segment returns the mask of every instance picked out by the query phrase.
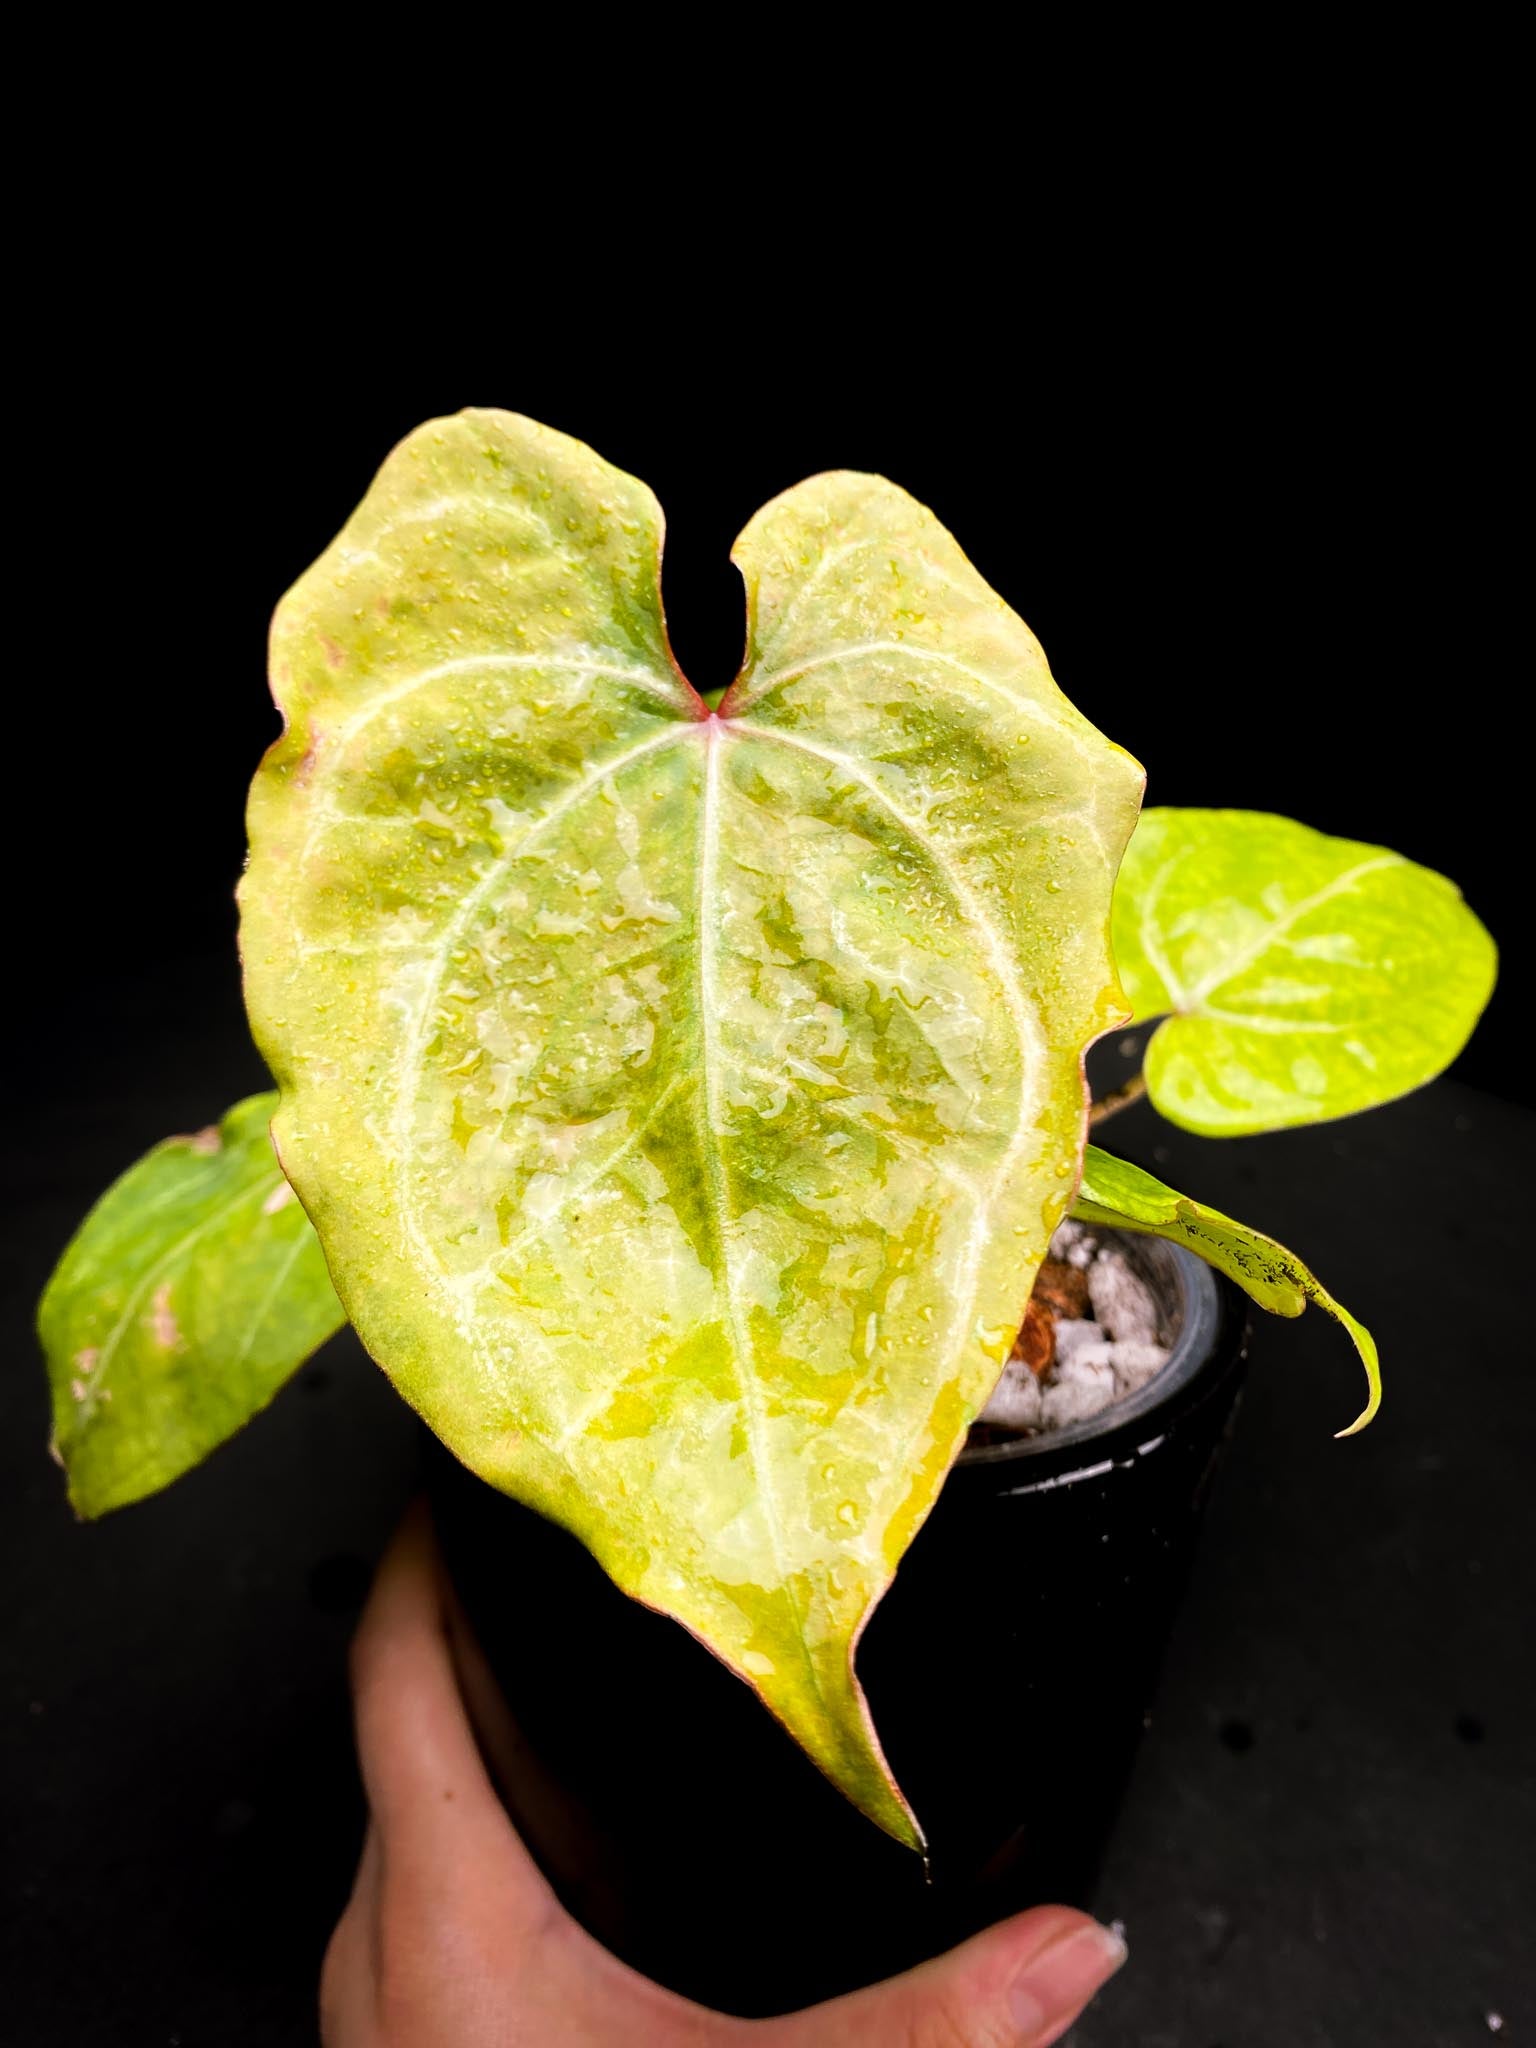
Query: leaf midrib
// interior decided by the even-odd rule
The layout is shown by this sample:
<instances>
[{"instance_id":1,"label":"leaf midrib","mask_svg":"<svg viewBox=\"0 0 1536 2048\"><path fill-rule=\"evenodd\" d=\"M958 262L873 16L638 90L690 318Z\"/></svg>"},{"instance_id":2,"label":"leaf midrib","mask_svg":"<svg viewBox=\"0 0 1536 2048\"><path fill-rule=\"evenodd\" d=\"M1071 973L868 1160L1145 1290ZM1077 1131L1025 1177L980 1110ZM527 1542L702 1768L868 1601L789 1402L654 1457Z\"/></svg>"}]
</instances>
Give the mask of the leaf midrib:
<instances>
[{"instance_id":1,"label":"leaf midrib","mask_svg":"<svg viewBox=\"0 0 1536 2048\"><path fill-rule=\"evenodd\" d=\"M1348 893L1365 874L1408 865L1402 856L1384 852L1359 863L1303 899L1268 924L1257 938L1239 950L1234 958L1183 995L1177 1006L1182 1014L1202 1014L1202 1007L1209 996L1243 976L1265 953L1304 918L1340 894Z\"/></svg>"},{"instance_id":2,"label":"leaf midrib","mask_svg":"<svg viewBox=\"0 0 1536 2048\"><path fill-rule=\"evenodd\" d=\"M704 744L706 764L701 805L699 941L702 1090L705 1126L699 1142L717 1221L733 1353L737 1358L754 1459L773 1526L776 1565L781 1563L782 1533L762 1451L761 1415L743 1362L752 1355L733 1286L728 1238L729 1192L717 1143L720 1133L718 1085L720 1054L712 1006L701 991L716 975L716 933L705 900L717 887L720 749L725 740L756 739L814 758L861 788L882 807L926 859L982 941L1017 1038L1021 1106L986 1198L975 1202L945 1359L946 1376L969 1336L985 1252L992 1235L990 1212L1018 1161L1034 1110L1044 1059L1041 1031L1015 984L1000 934L985 906L933 836L900 808L878 782L847 756L785 732L714 713L701 720L680 715L676 723L607 760L563 794L502 852L455 908L446 925L397 1060L394 1177L396 1201L414 1249L452 1298L454 1321L467 1347L489 1365L475 1322L465 1319L459 1287L438 1260L419 1217L406 1168L409 1137L419 1103L428 1026L450 960L464 933L535 839L638 760L694 738Z\"/></svg>"},{"instance_id":3,"label":"leaf midrib","mask_svg":"<svg viewBox=\"0 0 1536 2048\"><path fill-rule=\"evenodd\" d=\"M824 1713L828 1710L807 1635L806 1623L786 1570L779 1504L763 1436L763 1414L752 1362L750 1337L742 1322L732 1250L733 1202L729 1168L724 1155L718 1084L720 1054L713 989L716 976L716 918L711 912L719 908L719 778L726 723L713 714L703 727L705 757L699 842L696 953L701 1082L696 1099L703 1113L698 1145L718 1242L729 1335L747 1438L777 1583L782 1584L795 1626L796 1642L814 1694Z\"/></svg>"}]
</instances>

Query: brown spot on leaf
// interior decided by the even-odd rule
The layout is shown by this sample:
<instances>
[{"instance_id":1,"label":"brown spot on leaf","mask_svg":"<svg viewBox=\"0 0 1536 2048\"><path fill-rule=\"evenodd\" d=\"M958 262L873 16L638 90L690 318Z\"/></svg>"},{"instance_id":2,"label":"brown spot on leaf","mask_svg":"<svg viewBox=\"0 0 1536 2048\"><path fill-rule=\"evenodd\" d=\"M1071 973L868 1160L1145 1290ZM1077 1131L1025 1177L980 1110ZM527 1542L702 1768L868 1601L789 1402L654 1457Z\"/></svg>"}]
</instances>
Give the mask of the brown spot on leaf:
<instances>
[{"instance_id":1,"label":"brown spot on leaf","mask_svg":"<svg viewBox=\"0 0 1536 2048\"><path fill-rule=\"evenodd\" d=\"M70 1380L70 1395L78 1403L83 1403L87 1397L87 1390L83 1382L79 1378Z\"/></svg>"},{"instance_id":2,"label":"brown spot on leaf","mask_svg":"<svg viewBox=\"0 0 1536 2048\"><path fill-rule=\"evenodd\" d=\"M64 1469L65 1463L63 1456L55 1439L50 1438L47 1448L48 1454L52 1460L60 1469Z\"/></svg>"},{"instance_id":3,"label":"brown spot on leaf","mask_svg":"<svg viewBox=\"0 0 1536 2048\"><path fill-rule=\"evenodd\" d=\"M331 636L321 633L318 637L328 665L334 669L343 665L346 658L345 651Z\"/></svg>"},{"instance_id":4,"label":"brown spot on leaf","mask_svg":"<svg viewBox=\"0 0 1536 2048\"><path fill-rule=\"evenodd\" d=\"M100 1354L99 1347L86 1347L74 1355L73 1363L78 1373L88 1375L94 1370Z\"/></svg>"},{"instance_id":5,"label":"brown spot on leaf","mask_svg":"<svg viewBox=\"0 0 1536 2048\"><path fill-rule=\"evenodd\" d=\"M217 1126L210 1124L189 1137L186 1142L193 1151L202 1155L211 1156L216 1154L222 1149L222 1139Z\"/></svg>"},{"instance_id":6,"label":"brown spot on leaf","mask_svg":"<svg viewBox=\"0 0 1536 2048\"><path fill-rule=\"evenodd\" d=\"M161 1348L168 1351L176 1348L180 1340L179 1327L170 1305L171 1283L167 1281L160 1285L152 1298L151 1311L148 1322L155 1343Z\"/></svg>"}]
</instances>

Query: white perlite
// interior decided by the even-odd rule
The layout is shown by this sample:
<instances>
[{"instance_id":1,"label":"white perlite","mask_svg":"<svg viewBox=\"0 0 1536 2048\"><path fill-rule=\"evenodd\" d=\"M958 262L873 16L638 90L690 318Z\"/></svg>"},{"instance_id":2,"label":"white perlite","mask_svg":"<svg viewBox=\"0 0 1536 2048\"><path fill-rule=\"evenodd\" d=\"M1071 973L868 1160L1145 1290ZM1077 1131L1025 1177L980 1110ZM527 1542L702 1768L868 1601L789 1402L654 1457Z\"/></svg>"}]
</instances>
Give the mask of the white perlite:
<instances>
[{"instance_id":1,"label":"white perlite","mask_svg":"<svg viewBox=\"0 0 1536 2048\"><path fill-rule=\"evenodd\" d=\"M1010 1360L980 1419L1021 1432L1037 1432L1042 1426L1042 1396L1040 1384L1033 1372L1020 1360Z\"/></svg>"},{"instance_id":2,"label":"white perlite","mask_svg":"<svg viewBox=\"0 0 1536 2048\"><path fill-rule=\"evenodd\" d=\"M1021 1359L1011 1359L979 1420L1018 1432L1047 1433L1094 1416L1147 1383L1167 1362L1168 1350L1157 1341L1157 1311L1154 1293L1117 1248L1101 1242L1081 1226L1067 1221L1057 1229L1050 1255L1086 1273L1093 1320L1064 1317L1055 1322L1056 1360L1039 1380Z\"/></svg>"},{"instance_id":3,"label":"white perlite","mask_svg":"<svg viewBox=\"0 0 1536 2048\"><path fill-rule=\"evenodd\" d=\"M1089 1295L1097 1321L1119 1342L1155 1346L1157 1337L1156 1305L1151 1291L1118 1249L1105 1245L1087 1269Z\"/></svg>"},{"instance_id":4,"label":"white perlite","mask_svg":"<svg viewBox=\"0 0 1536 2048\"><path fill-rule=\"evenodd\" d=\"M1086 1269L1093 1261L1097 1242L1084 1227L1071 1221L1066 1221L1059 1226L1051 1242L1050 1255L1080 1270Z\"/></svg>"},{"instance_id":5,"label":"white perlite","mask_svg":"<svg viewBox=\"0 0 1536 2048\"><path fill-rule=\"evenodd\" d=\"M1111 1347L1106 1345L1083 1351L1066 1364L1059 1364L1045 1375L1042 1390L1042 1428L1046 1430L1062 1428L1076 1422L1086 1420L1112 1404L1116 1394L1115 1374L1109 1360Z\"/></svg>"}]
</instances>

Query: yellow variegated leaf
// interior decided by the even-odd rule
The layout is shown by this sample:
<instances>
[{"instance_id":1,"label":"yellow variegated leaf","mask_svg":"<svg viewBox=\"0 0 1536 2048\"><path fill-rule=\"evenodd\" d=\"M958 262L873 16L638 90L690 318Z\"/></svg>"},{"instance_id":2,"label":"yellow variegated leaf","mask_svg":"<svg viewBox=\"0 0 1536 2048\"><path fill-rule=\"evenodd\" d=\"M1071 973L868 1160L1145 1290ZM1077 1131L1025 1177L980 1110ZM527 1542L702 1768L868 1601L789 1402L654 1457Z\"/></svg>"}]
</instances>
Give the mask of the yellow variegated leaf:
<instances>
[{"instance_id":1,"label":"yellow variegated leaf","mask_svg":"<svg viewBox=\"0 0 1536 2048\"><path fill-rule=\"evenodd\" d=\"M671 662L657 592L662 519L649 491L571 440L508 413L474 412L424 426L396 451L341 536L281 604L273 635L274 684L288 724L253 787L242 937L252 1024L282 1089L275 1136L363 1341L429 1423L474 1471L576 1531L622 1587L686 1623L752 1685L847 1796L903 1841L921 1837L881 1758L851 1663L854 1644L998 1374L1079 1166L1084 1044L1125 1015L1106 944L1111 884L1139 802L1140 771L1060 697L1036 642L929 513L888 482L847 473L816 477L768 505L737 545L750 616L746 666L718 713L709 713Z\"/></svg>"},{"instance_id":2,"label":"yellow variegated leaf","mask_svg":"<svg viewBox=\"0 0 1536 2048\"><path fill-rule=\"evenodd\" d=\"M1374 1107L1430 1080L1460 1052L1489 998L1497 968L1493 942L1452 881L1385 848L1331 837L1282 816L1244 811L1156 808L1143 813L1121 871L1114 906L1114 942L1123 984L1139 1019L1167 1015L1148 1045L1144 1072L1152 1102L1174 1123L1208 1136L1237 1135L1326 1120Z\"/></svg>"}]
</instances>

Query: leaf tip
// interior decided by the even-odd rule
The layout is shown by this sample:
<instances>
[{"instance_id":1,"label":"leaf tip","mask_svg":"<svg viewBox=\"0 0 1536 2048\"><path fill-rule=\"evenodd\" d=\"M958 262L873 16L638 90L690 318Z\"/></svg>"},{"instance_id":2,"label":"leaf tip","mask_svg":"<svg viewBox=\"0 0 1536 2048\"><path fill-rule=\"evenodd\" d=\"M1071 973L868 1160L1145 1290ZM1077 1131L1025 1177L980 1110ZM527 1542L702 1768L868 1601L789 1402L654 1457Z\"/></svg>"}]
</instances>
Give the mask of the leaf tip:
<instances>
[{"instance_id":1,"label":"leaf tip","mask_svg":"<svg viewBox=\"0 0 1536 2048\"><path fill-rule=\"evenodd\" d=\"M928 1841L923 1829L880 1752L881 1785L872 1797L855 1793L853 1801L870 1821L902 1846L927 1859Z\"/></svg>"},{"instance_id":2,"label":"leaf tip","mask_svg":"<svg viewBox=\"0 0 1536 2048\"><path fill-rule=\"evenodd\" d=\"M1381 1389L1378 1381L1374 1381L1372 1387L1370 1396L1366 1406L1353 1422L1345 1428L1334 1433L1334 1440L1339 1441L1359 1434L1371 1423L1379 1411L1381 1403Z\"/></svg>"},{"instance_id":3,"label":"leaf tip","mask_svg":"<svg viewBox=\"0 0 1536 2048\"><path fill-rule=\"evenodd\" d=\"M923 1858L925 1865L928 1861L928 1844L926 1836L920 1824L910 1809L904 1807L905 1825L902 1832L894 1837L906 1847L912 1850Z\"/></svg>"},{"instance_id":4,"label":"leaf tip","mask_svg":"<svg viewBox=\"0 0 1536 2048\"><path fill-rule=\"evenodd\" d=\"M1335 1440L1353 1436L1364 1430L1378 1413L1382 1398L1382 1386L1376 1342L1368 1329L1319 1287L1315 1299L1343 1325L1354 1342L1368 1381L1369 1395L1365 1408L1349 1426L1335 1434Z\"/></svg>"},{"instance_id":5,"label":"leaf tip","mask_svg":"<svg viewBox=\"0 0 1536 2048\"><path fill-rule=\"evenodd\" d=\"M68 1505L76 1522L84 1526L100 1518L100 1509L86 1498L74 1474L70 1472L61 1455L56 1460L66 1470L66 1497ZM54 1453L54 1446L50 1445L50 1454Z\"/></svg>"}]
</instances>

